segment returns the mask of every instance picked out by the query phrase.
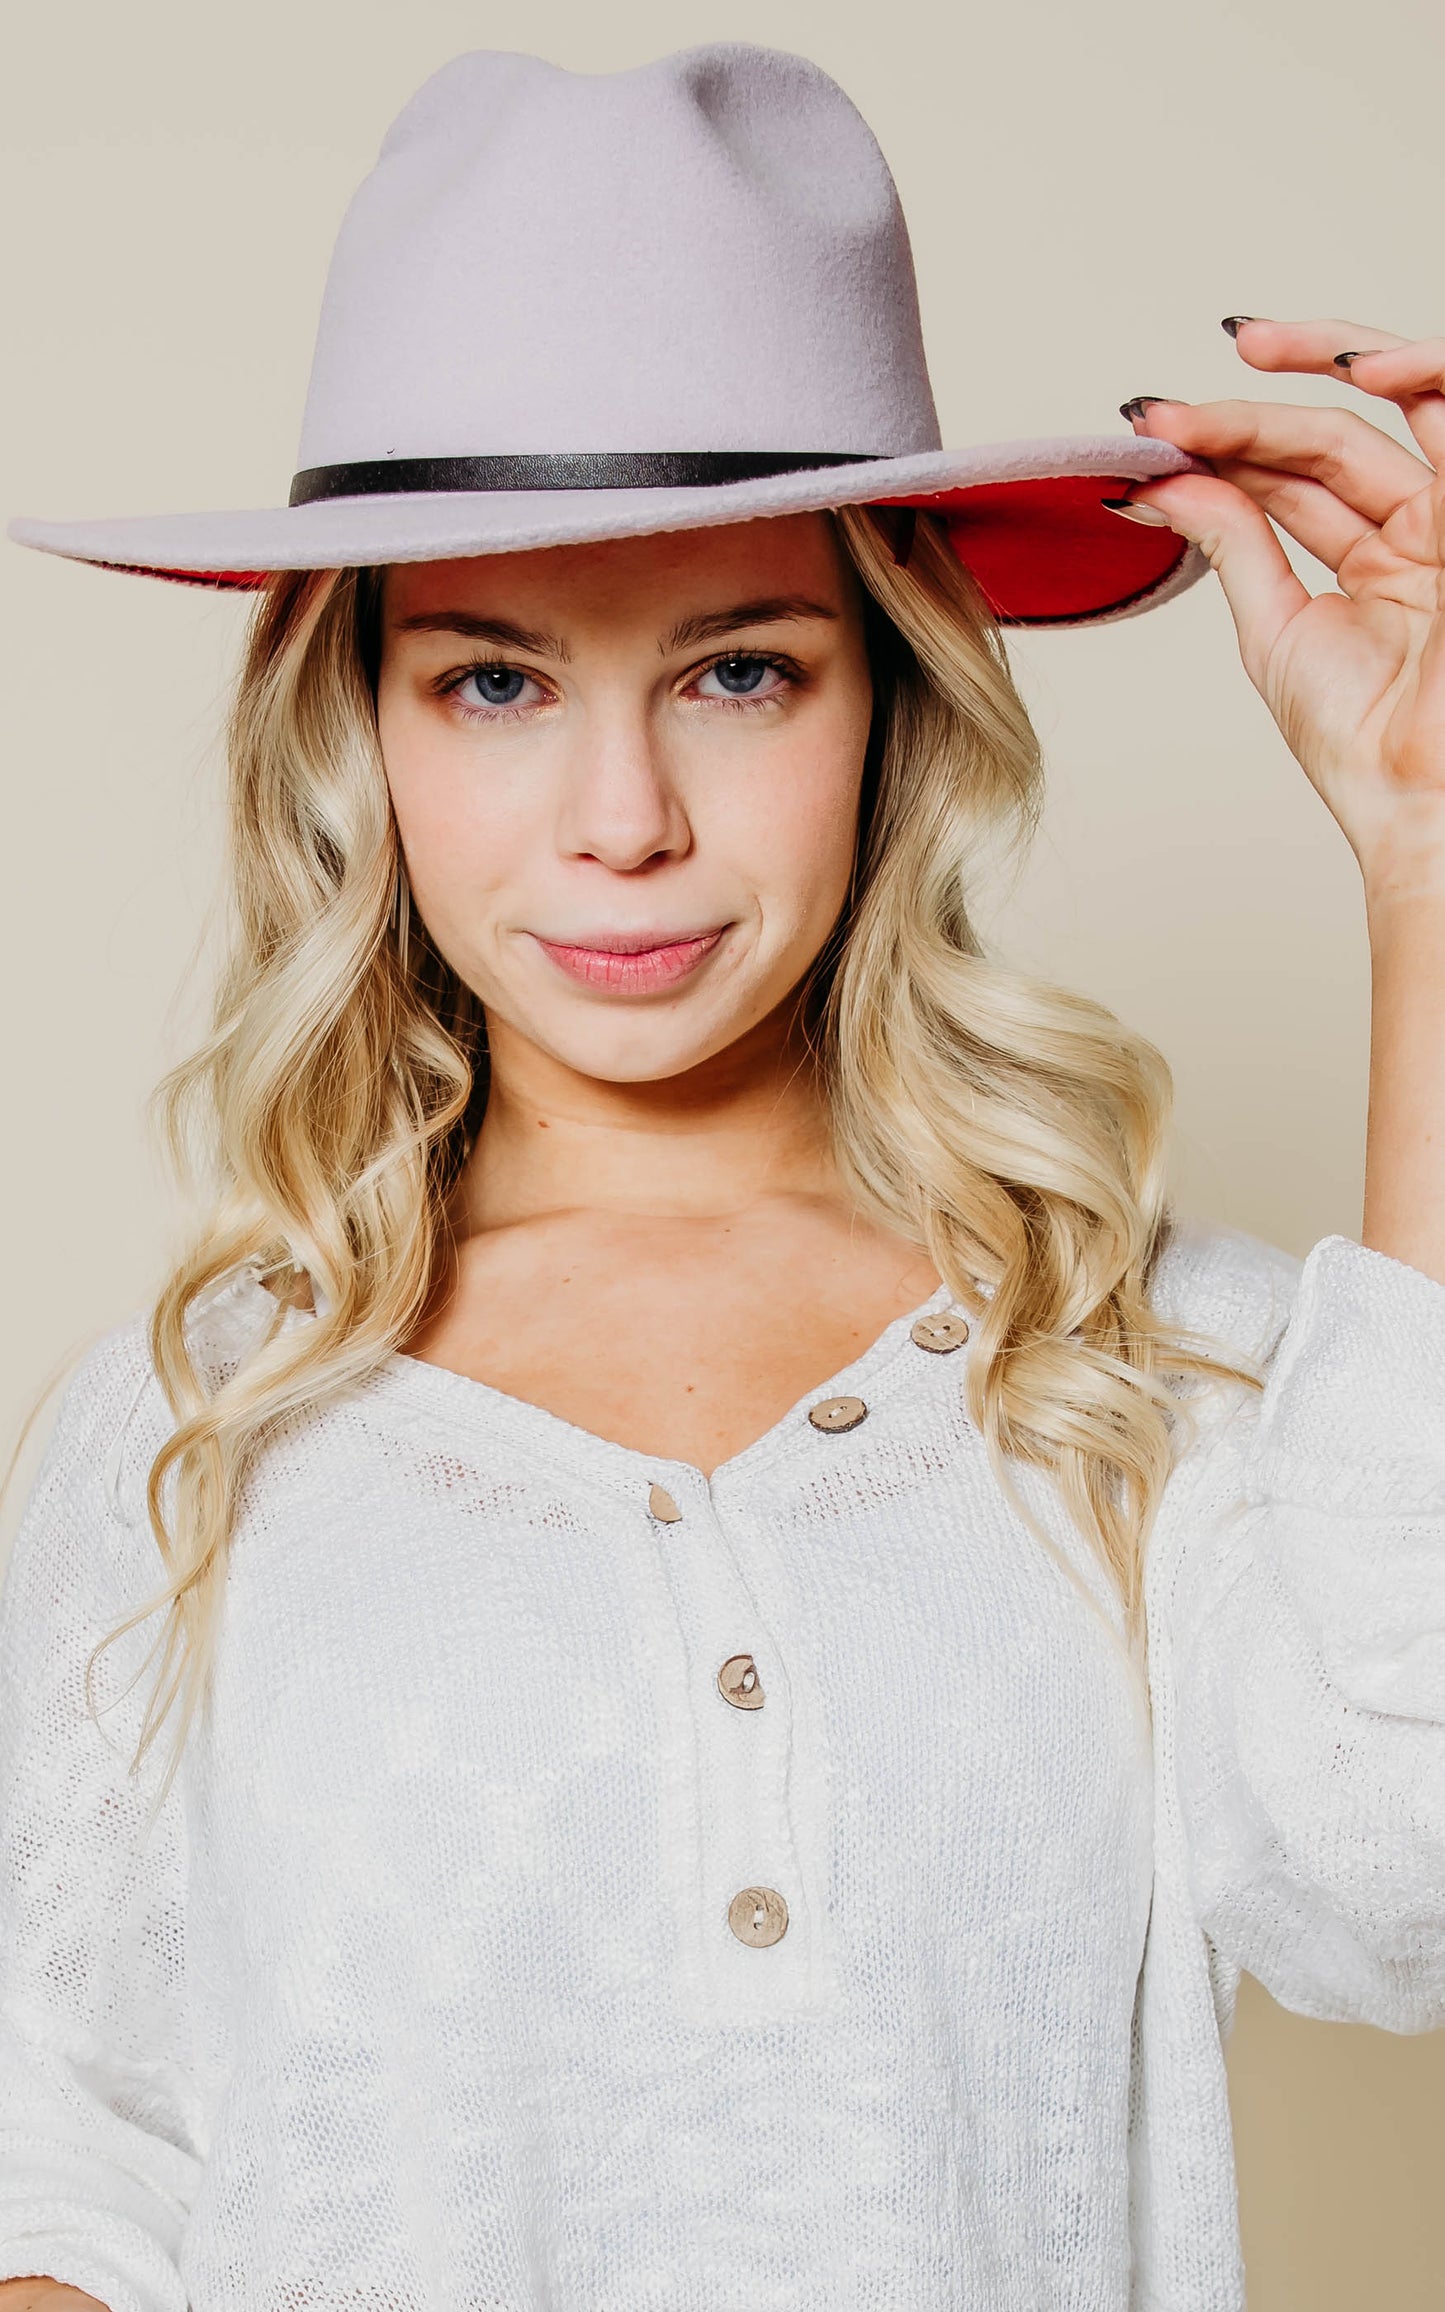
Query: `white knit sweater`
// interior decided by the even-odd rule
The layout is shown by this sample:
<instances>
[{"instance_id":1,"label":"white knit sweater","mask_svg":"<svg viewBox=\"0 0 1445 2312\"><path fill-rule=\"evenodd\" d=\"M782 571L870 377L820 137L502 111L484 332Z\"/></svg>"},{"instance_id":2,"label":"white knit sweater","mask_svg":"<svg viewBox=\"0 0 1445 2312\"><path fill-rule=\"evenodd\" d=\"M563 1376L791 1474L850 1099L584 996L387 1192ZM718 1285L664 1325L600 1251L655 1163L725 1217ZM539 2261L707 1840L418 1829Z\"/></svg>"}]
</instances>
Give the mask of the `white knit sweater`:
<instances>
[{"instance_id":1,"label":"white knit sweater","mask_svg":"<svg viewBox=\"0 0 1445 2312\"><path fill-rule=\"evenodd\" d=\"M1155 1304L1269 1363L1267 1395L1184 1382L1200 1431L1173 1471L1149 1552L1151 1734L1106 1580L1037 1471L1018 1482L1059 1543L1055 1558L1007 1507L960 1399L969 1346L924 1348L905 1318L711 1477L603 1440L493 1388L403 1356L322 1414L294 1420L256 1468L233 1551L213 1722L144 1841L150 1783L126 1780L159 1617L101 1657L104 1739L83 1710L84 1655L160 1575L140 1487L169 1419L136 1316L89 1351L66 1393L0 1599L0 2277L48 2272L127 2312L1028 2312L1228 2312L1243 2302L1221 2037L1243 1966L1295 2011L1411 2032L1445 2024L1445 1285L1339 1235L1297 1260L1235 1230L1180 1227L1155 1282ZM247 1278L205 1320L218 1365L272 1304ZM808 1410L839 1395L862 1400L829 1430Z\"/></svg>"}]
</instances>

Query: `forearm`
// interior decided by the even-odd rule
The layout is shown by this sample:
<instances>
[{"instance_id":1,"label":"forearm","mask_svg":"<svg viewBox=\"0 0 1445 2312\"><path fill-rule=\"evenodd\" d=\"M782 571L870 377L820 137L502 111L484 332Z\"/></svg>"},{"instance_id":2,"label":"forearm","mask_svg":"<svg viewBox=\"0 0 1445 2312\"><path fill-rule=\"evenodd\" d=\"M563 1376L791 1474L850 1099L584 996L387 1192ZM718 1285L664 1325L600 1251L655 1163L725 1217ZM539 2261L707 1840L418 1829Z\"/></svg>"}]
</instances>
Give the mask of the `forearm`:
<instances>
[{"instance_id":1,"label":"forearm","mask_svg":"<svg viewBox=\"0 0 1445 2312\"><path fill-rule=\"evenodd\" d=\"M1362 1241L1445 1284L1445 883L1366 882L1367 907L1372 963L1371 1039Z\"/></svg>"}]
</instances>

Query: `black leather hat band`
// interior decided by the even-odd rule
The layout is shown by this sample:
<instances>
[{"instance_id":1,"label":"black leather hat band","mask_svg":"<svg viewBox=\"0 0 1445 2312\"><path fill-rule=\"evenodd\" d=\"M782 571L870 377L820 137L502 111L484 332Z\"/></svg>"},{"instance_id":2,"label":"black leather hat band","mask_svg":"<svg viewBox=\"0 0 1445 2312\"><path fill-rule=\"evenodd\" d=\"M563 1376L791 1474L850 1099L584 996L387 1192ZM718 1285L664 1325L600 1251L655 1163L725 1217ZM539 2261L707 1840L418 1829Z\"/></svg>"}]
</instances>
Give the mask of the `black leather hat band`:
<instances>
[{"instance_id":1,"label":"black leather hat band","mask_svg":"<svg viewBox=\"0 0 1445 2312\"><path fill-rule=\"evenodd\" d=\"M296 473L287 502L293 506L331 498L454 491L521 491L624 488L691 488L761 478L782 473L875 461L886 453L716 452L523 453L464 457L389 459L321 466Z\"/></svg>"}]
</instances>

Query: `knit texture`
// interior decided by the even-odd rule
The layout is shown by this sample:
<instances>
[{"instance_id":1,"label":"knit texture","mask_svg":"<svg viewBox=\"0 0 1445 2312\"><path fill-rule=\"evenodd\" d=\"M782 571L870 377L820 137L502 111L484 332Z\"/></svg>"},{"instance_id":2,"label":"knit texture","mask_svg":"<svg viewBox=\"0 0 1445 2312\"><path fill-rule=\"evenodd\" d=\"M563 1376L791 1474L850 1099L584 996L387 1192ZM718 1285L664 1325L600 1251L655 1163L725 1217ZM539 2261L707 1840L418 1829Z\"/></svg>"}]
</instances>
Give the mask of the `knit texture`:
<instances>
[{"instance_id":1,"label":"knit texture","mask_svg":"<svg viewBox=\"0 0 1445 2312\"><path fill-rule=\"evenodd\" d=\"M278 1431L251 1473L231 1558L213 1715L147 1835L159 1757L129 1780L156 1620L101 1657L96 1728L80 1684L89 1646L160 1582L143 1477L171 1422L137 1314L91 1349L66 1388L0 1596L0 2278L48 2272L120 2312L1233 2312L1244 2303L1222 2044L1242 1966L1295 2011L1412 2033L1445 2024L1445 1285L1338 1235L1298 1260L1238 1231L1177 1226L1152 1287L1157 1306L1262 1361L1267 1393L1181 1380L1190 1413L1149 1548L1149 1710L1106 1578L1039 1471L1016 1472L1052 1552L1008 1508L961 1400L968 1355L916 1343L907 1316L713 1475L629 1450L469 1378L406 1357ZM197 1343L219 1373L272 1308L248 1275L198 1319ZM781 1896L786 1931L755 1945L728 1923L746 1889ZM735 1707L717 1673L748 1655L762 1704ZM866 1404L854 1427L820 1430L808 1409L841 1394Z\"/></svg>"}]
</instances>

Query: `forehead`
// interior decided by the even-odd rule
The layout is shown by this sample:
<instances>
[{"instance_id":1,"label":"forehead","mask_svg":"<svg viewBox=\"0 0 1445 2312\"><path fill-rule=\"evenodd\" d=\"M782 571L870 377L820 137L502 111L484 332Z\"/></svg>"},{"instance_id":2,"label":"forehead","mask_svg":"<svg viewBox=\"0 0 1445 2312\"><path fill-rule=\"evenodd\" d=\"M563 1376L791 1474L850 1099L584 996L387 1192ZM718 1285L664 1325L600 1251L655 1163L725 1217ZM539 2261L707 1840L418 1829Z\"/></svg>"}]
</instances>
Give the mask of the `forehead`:
<instances>
[{"instance_id":1,"label":"forehead","mask_svg":"<svg viewBox=\"0 0 1445 2312\"><path fill-rule=\"evenodd\" d=\"M725 601L805 592L845 610L853 595L852 571L828 516L810 512L740 523L510 553L389 566L383 579L383 618L388 627L419 613L454 607L480 613L503 608L561 620L565 615L654 618L661 610L704 609Z\"/></svg>"}]
</instances>

